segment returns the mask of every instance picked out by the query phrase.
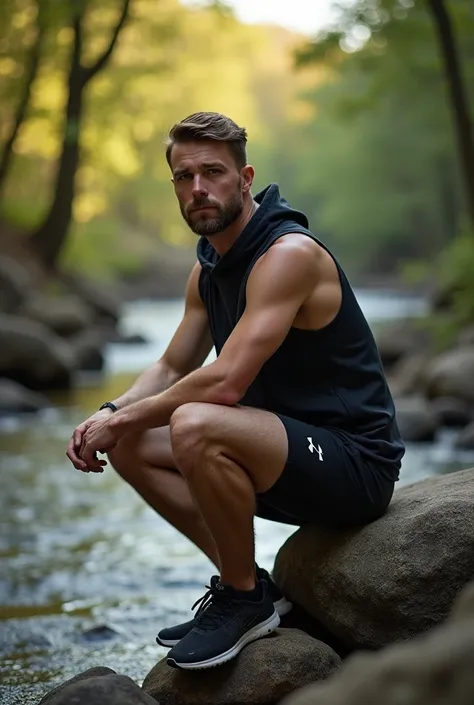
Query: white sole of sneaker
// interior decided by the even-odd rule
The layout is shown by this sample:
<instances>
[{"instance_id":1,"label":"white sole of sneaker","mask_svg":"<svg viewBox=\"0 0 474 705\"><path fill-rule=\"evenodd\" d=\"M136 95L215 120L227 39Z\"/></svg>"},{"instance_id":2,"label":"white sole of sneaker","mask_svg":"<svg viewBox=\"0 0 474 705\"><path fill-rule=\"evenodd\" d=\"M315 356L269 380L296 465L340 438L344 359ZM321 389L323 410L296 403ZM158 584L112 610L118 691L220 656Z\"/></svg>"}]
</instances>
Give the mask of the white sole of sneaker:
<instances>
[{"instance_id":1,"label":"white sole of sneaker","mask_svg":"<svg viewBox=\"0 0 474 705\"><path fill-rule=\"evenodd\" d=\"M236 657L247 644L264 637L273 632L279 625L280 621L280 617L277 611L275 611L268 619L254 627L244 634L235 645L225 652L204 661L197 662L179 663L173 659L167 658L168 665L178 668L193 670L209 668L222 664Z\"/></svg>"},{"instance_id":2,"label":"white sole of sneaker","mask_svg":"<svg viewBox=\"0 0 474 705\"><path fill-rule=\"evenodd\" d=\"M279 600L273 603L276 611L280 617L286 615L292 608L292 603L288 601L284 596ZM158 635L156 638L156 642L160 645L166 648L171 648L180 642L177 640L168 640L160 639Z\"/></svg>"},{"instance_id":3,"label":"white sole of sneaker","mask_svg":"<svg viewBox=\"0 0 474 705\"><path fill-rule=\"evenodd\" d=\"M281 599L275 602L274 601L274 606L280 617L285 615L286 614L291 611L293 604L284 597L281 598Z\"/></svg>"},{"instance_id":4,"label":"white sole of sneaker","mask_svg":"<svg viewBox=\"0 0 474 705\"><path fill-rule=\"evenodd\" d=\"M160 639L157 635L156 640L156 642L160 645L167 648L170 648L174 646L179 643L179 640L164 640Z\"/></svg>"}]
</instances>

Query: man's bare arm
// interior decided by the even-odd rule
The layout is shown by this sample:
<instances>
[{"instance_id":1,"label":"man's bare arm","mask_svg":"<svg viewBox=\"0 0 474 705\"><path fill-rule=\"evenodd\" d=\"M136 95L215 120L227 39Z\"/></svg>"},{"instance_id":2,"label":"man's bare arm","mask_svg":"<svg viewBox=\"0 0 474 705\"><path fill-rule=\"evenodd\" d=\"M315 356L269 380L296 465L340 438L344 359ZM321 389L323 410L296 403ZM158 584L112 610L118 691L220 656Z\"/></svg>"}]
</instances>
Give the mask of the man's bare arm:
<instances>
[{"instance_id":1,"label":"man's bare arm","mask_svg":"<svg viewBox=\"0 0 474 705\"><path fill-rule=\"evenodd\" d=\"M238 403L266 361L281 345L294 321L298 311L315 286L318 279L320 263L320 248L309 238L302 236L272 247L255 266L247 285L247 304L245 312L227 341L216 361L187 375L167 391L133 405L115 415L110 422L116 428L117 433L167 425L174 410L183 404L192 401L231 405Z\"/></svg>"},{"instance_id":2,"label":"man's bare arm","mask_svg":"<svg viewBox=\"0 0 474 705\"><path fill-rule=\"evenodd\" d=\"M202 365L211 349L212 345L207 313L199 295L198 284L201 267L198 262L191 272L186 289L184 316L174 335L161 359L141 374L129 390L114 402L119 410L131 406L170 388L180 379ZM111 410L105 409L97 412L79 425L74 431L68 445L66 454L76 469L84 471L88 469L88 465L79 457L85 434L90 433L92 429L108 420L113 414ZM96 466L102 466L106 461L97 461Z\"/></svg>"},{"instance_id":3,"label":"man's bare arm","mask_svg":"<svg viewBox=\"0 0 474 705\"><path fill-rule=\"evenodd\" d=\"M166 350L161 358L139 376L130 389L114 401L116 408L121 409L131 404L160 393L168 389L179 380L202 365L212 348L212 340L209 328L207 313L200 297L198 285L201 267L198 262L192 270L186 287L184 316Z\"/></svg>"}]
</instances>

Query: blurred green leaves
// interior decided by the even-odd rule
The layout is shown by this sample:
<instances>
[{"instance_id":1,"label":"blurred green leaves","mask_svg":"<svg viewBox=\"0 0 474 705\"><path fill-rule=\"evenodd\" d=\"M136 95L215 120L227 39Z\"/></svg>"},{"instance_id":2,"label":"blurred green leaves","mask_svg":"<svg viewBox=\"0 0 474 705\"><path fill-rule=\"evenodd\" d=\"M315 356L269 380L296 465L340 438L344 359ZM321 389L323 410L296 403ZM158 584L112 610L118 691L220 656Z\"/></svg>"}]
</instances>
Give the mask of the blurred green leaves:
<instances>
[{"instance_id":1,"label":"blurred green leaves","mask_svg":"<svg viewBox=\"0 0 474 705\"><path fill-rule=\"evenodd\" d=\"M434 262L437 255L459 233L466 211L442 63L428 4L425 0L363 0L340 3L334 25L312 42L275 27L245 26L238 22L224 3L202 3L196 8L183 7L175 0L133 0L130 21L124 30L112 62L89 88L81 139L82 162L78 171L72 234L63 254L65 261L101 271L154 257L158 240L181 247L193 247L195 239L184 227L176 204L163 151L163 139L173 123L195 110L224 111L249 129L249 157L257 170L255 190L275 180L290 203L308 212L313 230L331 246L349 273L360 281L369 273L382 277L401 271L410 260ZM2 213L29 228L44 211L51 196L52 173L58 150L65 96L64 81L72 38L64 0L40 0L49 20L40 69L34 84L27 116L15 144L15 155L3 196ZM36 0L5 0L0 5L0 137L2 144L23 87L25 58L35 32ZM91 66L106 46L117 10L117 0L89 0L84 32L84 64ZM474 95L474 7L471 0L446 0L457 31L463 71L472 102Z\"/></svg>"}]
</instances>

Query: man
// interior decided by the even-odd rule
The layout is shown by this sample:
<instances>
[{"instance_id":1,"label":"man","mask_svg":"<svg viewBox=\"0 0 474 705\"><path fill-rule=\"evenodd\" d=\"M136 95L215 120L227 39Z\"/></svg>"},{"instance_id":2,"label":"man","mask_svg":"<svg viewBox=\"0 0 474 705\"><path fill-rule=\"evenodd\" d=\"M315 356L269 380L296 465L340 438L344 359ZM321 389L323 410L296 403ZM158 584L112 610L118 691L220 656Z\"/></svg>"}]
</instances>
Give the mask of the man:
<instances>
[{"instance_id":1,"label":"man","mask_svg":"<svg viewBox=\"0 0 474 705\"><path fill-rule=\"evenodd\" d=\"M184 316L163 357L140 377L130 390L75 429L67 454L75 467L85 472L101 472L107 461L97 458L97 452L107 453L113 466L157 512L197 545L219 568L193 620L159 632L157 642L171 647L168 664L188 669L212 667L235 657L246 643L272 632L290 606L266 572L255 564L253 516L296 525L312 521L333 526L361 525L382 516L390 502L404 450L395 421L393 404L372 334L340 265L308 229L307 218L284 202L275 183L253 198L251 192L254 170L246 161L246 131L224 115L198 112L172 127L166 153L181 214L198 236L197 261L187 283ZM202 367L213 345L216 349L217 360Z\"/></svg>"}]
</instances>

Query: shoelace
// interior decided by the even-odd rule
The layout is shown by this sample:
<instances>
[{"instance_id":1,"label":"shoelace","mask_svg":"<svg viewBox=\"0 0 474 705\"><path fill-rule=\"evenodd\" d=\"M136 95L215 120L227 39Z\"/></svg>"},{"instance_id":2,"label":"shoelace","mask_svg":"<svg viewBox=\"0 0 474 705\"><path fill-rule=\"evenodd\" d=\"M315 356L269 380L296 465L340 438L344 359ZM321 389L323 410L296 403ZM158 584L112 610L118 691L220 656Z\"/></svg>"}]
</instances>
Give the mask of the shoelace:
<instances>
[{"instance_id":1,"label":"shoelace","mask_svg":"<svg viewBox=\"0 0 474 705\"><path fill-rule=\"evenodd\" d=\"M235 599L224 590L220 590L213 586L207 586L208 592L196 601L192 607L193 611L199 605L195 618L195 624L198 624L201 629L209 629L218 626L223 617L227 615L232 607L235 603Z\"/></svg>"}]
</instances>

